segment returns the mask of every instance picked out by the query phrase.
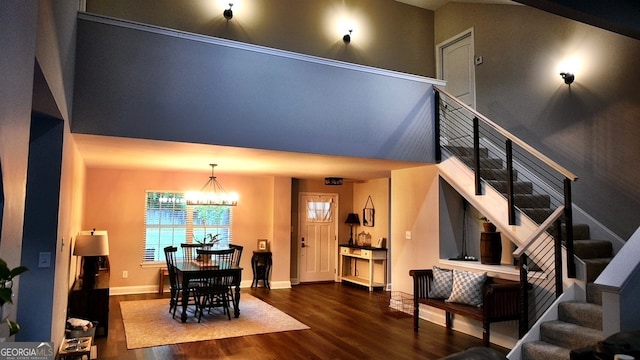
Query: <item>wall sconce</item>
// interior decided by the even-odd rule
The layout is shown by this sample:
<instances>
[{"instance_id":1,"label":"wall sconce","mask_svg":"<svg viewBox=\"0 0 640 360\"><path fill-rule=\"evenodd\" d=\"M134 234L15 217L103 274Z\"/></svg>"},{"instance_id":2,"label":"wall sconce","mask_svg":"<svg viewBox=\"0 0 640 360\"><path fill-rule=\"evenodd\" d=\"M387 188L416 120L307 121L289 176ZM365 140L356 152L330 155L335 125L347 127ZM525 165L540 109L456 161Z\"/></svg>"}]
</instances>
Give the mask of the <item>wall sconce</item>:
<instances>
[{"instance_id":1,"label":"wall sconce","mask_svg":"<svg viewBox=\"0 0 640 360\"><path fill-rule=\"evenodd\" d=\"M228 19L226 20L231 20L233 17L233 13L232 9L233 3L229 3L229 9L224 10L223 13L224 18Z\"/></svg>"},{"instance_id":2,"label":"wall sconce","mask_svg":"<svg viewBox=\"0 0 640 360\"><path fill-rule=\"evenodd\" d=\"M565 72L563 72L559 74L563 79L565 83L565 84L569 85L573 83L575 79L575 75L571 73Z\"/></svg>"},{"instance_id":3,"label":"wall sconce","mask_svg":"<svg viewBox=\"0 0 640 360\"><path fill-rule=\"evenodd\" d=\"M351 40L351 34L353 30L351 29L347 31L349 32L343 36L343 41L345 44L349 44Z\"/></svg>"}]
</instances>

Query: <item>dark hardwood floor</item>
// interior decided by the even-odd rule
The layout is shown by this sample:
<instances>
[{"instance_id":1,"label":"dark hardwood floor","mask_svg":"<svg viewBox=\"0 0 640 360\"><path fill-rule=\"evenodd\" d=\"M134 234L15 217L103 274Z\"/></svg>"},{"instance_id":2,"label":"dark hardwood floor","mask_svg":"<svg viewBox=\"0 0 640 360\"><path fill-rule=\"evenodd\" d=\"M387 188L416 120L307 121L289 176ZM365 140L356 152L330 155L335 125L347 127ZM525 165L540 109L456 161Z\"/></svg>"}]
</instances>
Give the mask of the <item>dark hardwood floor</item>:
<instances>
[{"instance_id":1,"label":"dark hardwood floor","mask_svg":"<svg viewBox=\"0 0 640 360\"><path fill-rule=\"evenodd\" d=\"M308 325L312 329L268 334L127 350L119 302L123 300L138 300L164 297L157 294L110 296L110 320L108 337L96 338L99 359L231 359L377 359L435 359L475 346L482 346L482 340L454 331L448 332L444 327L422 320L419 334L413 331L413 319L409 316L394 316L380 306L380 299L384 293L380 290L370 293L366 288L337 283L297 285L290 289L268 290L264 288L241 290L259 298ZM509 350L491 345L505 355Z\"/></svg>"}]
</instances>

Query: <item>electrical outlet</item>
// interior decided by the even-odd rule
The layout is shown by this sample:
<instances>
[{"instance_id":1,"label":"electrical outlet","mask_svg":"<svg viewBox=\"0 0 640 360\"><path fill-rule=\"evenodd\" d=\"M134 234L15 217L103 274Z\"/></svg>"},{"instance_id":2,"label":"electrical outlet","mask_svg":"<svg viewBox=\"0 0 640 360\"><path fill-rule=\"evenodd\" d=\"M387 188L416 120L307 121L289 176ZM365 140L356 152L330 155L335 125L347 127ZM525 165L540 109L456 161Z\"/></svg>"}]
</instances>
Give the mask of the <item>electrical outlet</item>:
<instances>
[{"instance_id":1,"label":"electrical outlet","mask_svg":"<svg viewBox=\"0 0 640 360\"><path fill-rule=\"evenodd\" d=\"M126 270L122 272L122 278L124 279L128 278L128 270L127 272Z\"/></svg>"}]
</instances>

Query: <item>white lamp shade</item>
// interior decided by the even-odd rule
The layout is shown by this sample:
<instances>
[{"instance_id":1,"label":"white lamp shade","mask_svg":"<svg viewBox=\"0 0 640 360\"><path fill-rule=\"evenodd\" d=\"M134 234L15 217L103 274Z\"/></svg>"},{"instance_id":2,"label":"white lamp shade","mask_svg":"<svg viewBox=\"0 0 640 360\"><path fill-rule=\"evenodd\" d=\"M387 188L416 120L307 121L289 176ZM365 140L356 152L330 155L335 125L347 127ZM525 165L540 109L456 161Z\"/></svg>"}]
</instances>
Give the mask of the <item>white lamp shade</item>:
<instances>
[{"instance_id":1,"label":"white lamp shade","mask_svg":"<svg viewBox=\"0 0 640 360\"><path fill-rule=\"evenodd\" d=\"M92 231L81 231L76 238L74 250L74 255L79 256L104 256L109 255L109 248L107 231L103 230L94 230Z\"/></svg>"}]
</instances>

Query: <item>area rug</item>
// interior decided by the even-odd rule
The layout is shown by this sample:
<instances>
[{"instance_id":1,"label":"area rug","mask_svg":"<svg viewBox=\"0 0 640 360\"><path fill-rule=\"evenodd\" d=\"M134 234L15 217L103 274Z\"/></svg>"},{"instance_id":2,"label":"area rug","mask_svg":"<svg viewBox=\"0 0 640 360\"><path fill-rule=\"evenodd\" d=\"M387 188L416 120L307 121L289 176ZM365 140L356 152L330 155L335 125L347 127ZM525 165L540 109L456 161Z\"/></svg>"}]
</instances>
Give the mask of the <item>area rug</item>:
<instances>
[{"instance_id":1,"label":"area rug","mask_svg":"<svg viewBox=\"0 0 640 360\"><path fill-rule=\"evenodd\" d=\"M200 324L190 311L186 323L182 323L180 319L180 307L174 320L168 310L168 299L162 299L131 301L121 301L120 304L128 349L226 338L269 333L309 329L309 327L281 311L249 294L241 294L240 317L235 319L232 314L231 321L217 309L212 310L211 314L203 316Z\"/></svg>"}]
</instances>

